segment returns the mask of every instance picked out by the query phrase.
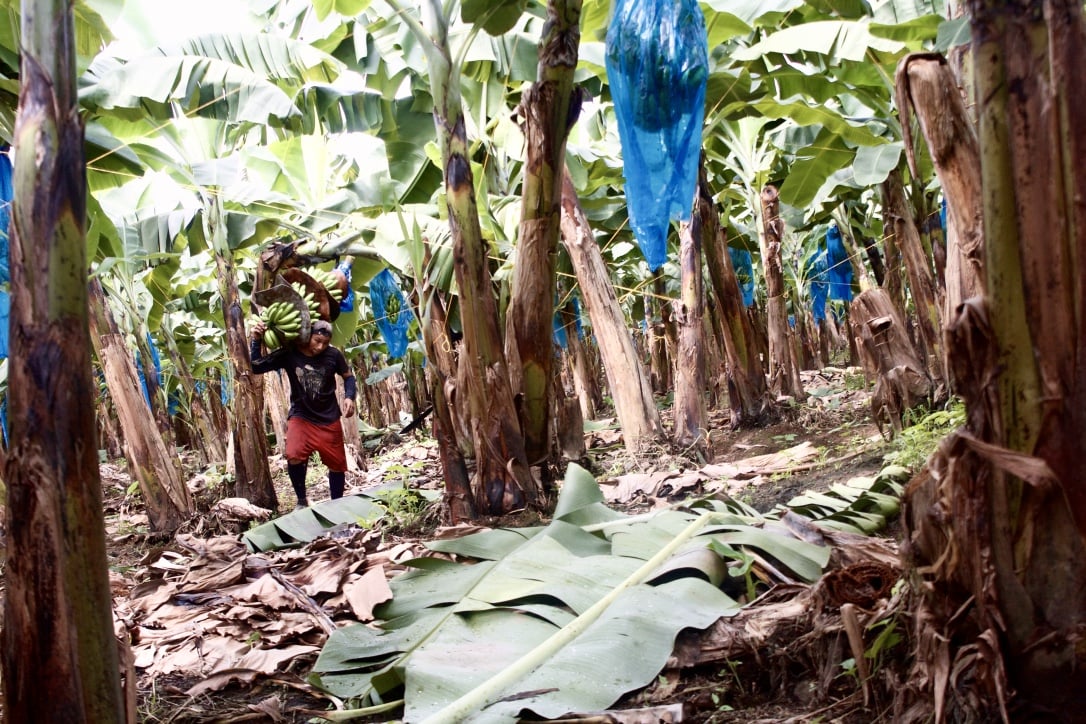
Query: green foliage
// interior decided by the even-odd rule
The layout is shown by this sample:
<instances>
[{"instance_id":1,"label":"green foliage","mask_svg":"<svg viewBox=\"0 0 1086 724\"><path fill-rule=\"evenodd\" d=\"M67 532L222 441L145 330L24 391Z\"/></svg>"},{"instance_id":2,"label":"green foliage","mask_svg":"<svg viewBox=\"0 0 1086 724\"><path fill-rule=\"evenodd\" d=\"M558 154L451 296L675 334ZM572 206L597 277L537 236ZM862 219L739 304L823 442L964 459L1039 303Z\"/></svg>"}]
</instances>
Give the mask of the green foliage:
<instances>
[{"instance_id":1,"label":"green foliage","mask_svg":"<svg viewBox=\"0 0 1086 724\"><path fill-rule=\"evenodd\" d=\"M781 515L788 510L808 518L822 527L869 535L876 533L886 527L887 521L896 516L900 508L900 499L909 476L907 468L896 465L888 465L874 478L856 477L830 486L828 490L821 492L808 490L772 511L767 517Z\"/></svg>"},{"instance_id":2,"label":"green foliage","mask_svg":"<svg viewBox=\"0 0 1086 724\"><path fill-rule=\"evenodd\" d=\"M899 616L895 613L884 618L877 619L865 628L865 634L874 634L874 640L864 649L863 657L867 664L866 668L868 678L872 677L883 666L893 653L895 648L904 640L904 636L899 627ZM842 661L840 665L842 672L839 676L846 676L854 678L859 684L860 671L855 658L850 657ZM895 591L901 587L901 581L895 586Z\"/></svg>"},{"instance_id":3,"label":"green foliage","mask_svg":"<svg viewBox=\"0 0 1086 724\"><path fill-rule=\"evenodd\" d=\"M500 35L512 29L520 18L528 4L526 0L463 0L461 7L461 17L464 22L472 24L479 24L488 33L495 36Z\"/></svg>"},{"instance_id":4,"label":"green foliage","mask_svg":"<svg viewBox=\"0 0 1086 724\"><path fill-rule=\"evenodd\" d=\"M605 708L625 693L653 681L666 661L682 627L700 628L739 607L722 589L733 578L746 593L767 573L762 563L768 557L801 580L815 581L828 561L829 549L804 542L782 525L771 525L734 502L704 500L698 512L671 510L630 517L606 507L599 486L585 470L571 464L552 521L547 527L491 529L457 539L431 542L429 548L472 564L427 557L408 562L412 571L391 581L394 599L377 610L379 626L351 626L331 635L315 667L315 683L361 707L376 704L402 688L406 692L405 719L415 721L443 712L447 721L462 721L479 710L487 721L513 721L524 708L546 717ZM505 696L520 691L535 692L529 698Z\"/></svg>"},{"instance_id":5,"label":"green foliage","mask_svg":"<svg viewBox=\"0 0 1086 724\"><path fill-rule=\"evenodd\" d=\"M389 487L373 492L374 496L385 510L384 521L387 527L401 530L418 528L434 509L438 502L432 492L428 495L421 491L406 487L406 483L400 487ZM410 472L409 468L403 467L405 474ZM389 472L394 472L390 467Z\"/></svg>"},{"instance_id":6,"label":"green foliage","mask_svg":"<svg viewBox=\"0 0 1086 724\"><path fill-rule=\"evenodd\" d=\"M869 386L866 376L861 372L856 372L854 373L846 373L844 376L844 385L846 390L851 391L855 391L866 390Z\"/></svg>"},{"instance_id":7,"label":"green foliage","mask_svg":"<svg viewBox=\"0 0 1086 724\"><path fill-rule=\"evenodd\" d=\"M898 628L898 621L896 615L888 618L879 620L871 624L867 630L871 632L877 632L875 639L865 651L864 656L871 664L870 670L873 672L878 670L889 654L903 639L903 635Z\"/></svg>"},{"instance_id":8,"label":"green foliage","mask_svg":"<svg viewBox=\"0 0 1086 724\"><path fill-rule=\"evenodd\" d=\"M358 524L362 521L376 521L383 515L383 508L371 497L364 495L351 495L335 500L324 501L253 528L243 534L242 540L251 551L258 552L298 546L326 534L330 528L343 524Z\"/></svg>"},{"instance_id":9,"label":"green foliage","mask_svg":"<svg viewBox=\"0 0 1086 724\"><path fill-rule=\"evenodd\" d=\"M914 471L922 466L944 437L965 423L966 413L964 404L959 398L953 398L944 408L930 412L918 411L911 411L906 414L905 421L906 426L893 442L894 449L883 457L888 464L899 465Z\"/></svg>"}]
</instances>

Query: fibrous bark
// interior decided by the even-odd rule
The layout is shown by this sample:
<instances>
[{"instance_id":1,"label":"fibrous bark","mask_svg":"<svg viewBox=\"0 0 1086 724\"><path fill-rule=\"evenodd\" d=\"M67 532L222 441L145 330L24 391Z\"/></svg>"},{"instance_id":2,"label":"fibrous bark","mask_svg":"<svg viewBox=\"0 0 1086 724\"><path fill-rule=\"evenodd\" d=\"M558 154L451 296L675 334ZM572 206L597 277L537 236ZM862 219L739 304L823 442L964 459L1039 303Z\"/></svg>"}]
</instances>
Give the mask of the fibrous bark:
<instances>
[{"instance_id":1,"label":"fibrous bark","mask_svg":"<svg viewBox=\"0 0 1086 724\"><path fill-rule=\"evenodd\" d=\"M763 415L769 405L766 380L754 335L727 247L725 232L712 201L712 193L703 167L699 183L698 212L701 217L704 251L716 302L724 322L723 342L727 359L727 388L731 413L731 424L733 428L756 423Z\"/></svg>"},{"instance_id":2,"label":"fibrous bark","mask_svg":"<svg viewBox=\"0 0 1086 724\"><path fill-rule=\"evenodd\" d=\"M934 696L937 715L956 718L1072 721L1086 701L1086 656L1081 643L1086 620L1086 470L1081 461L1082 440L1086 440L1086 284L1081 269L1086 257L1086 193L1079 167L1086 149L1086 87L1081 70L1086 64L1086 24L1079 1L973 0L970 5L976 73L984 216L986 298L970 300L949 330L955 388L967 402L967 428L948 439L907 491L906 524L910 540L909 559L919 583L917 661L932 676L920 681L918 701Z\"/></svg>"},{"instance_id":3,"label":"fibrous bark","mask_svg":"<svg viewBox=\"0 0 1086 724\"><path fill-rule=\"evenodd\" d=\"M879 286L883 285L886 272L882 257L874 240L868 239L864 239L863 245L873 272L875 279L875 284Z\"/></svg>"},{"instance_id":4,"label":"fibrous bark","mask_svg":"<svg viewBox=\"0 0 1086 724\"><path fill-rule=\"evenodd\" d=\"M421 297L430 309L424 317L423 337L428 361L427 376L434 413L432 433L438 445L445 486L444 499L450 523L454 525L475 519L477 512L471 489L471 483L463 453L457 443L457 430L455 426L453 405L455 391L456 365L451 338L448 331L446 310L438 291L430 285L428 275L422 274Z\"/></svg>"},{"instance_id":5,"label":"fibrous bark","mask_svg":"<svg viewBox=\"0 0 1086 724\"><path fill-rule=\"evenodd\" d=\"M909 281L909 287L916 312L917 326L919 330L925 366L936 385L937 395L946 397L946 362L942 338L942 300L937 293L930 259L924 250L917 227L906 198L900 175L895 169L883 184L883 196L887 220L891 223L888 232L893 234L896 245L900 249Z\"/></svg>"},{"instance_id":6,"label":"fibrous bark","mask_svg":"<svg viewBox=\"0 0 1086 724\"><path fill-rule=\"evenodd\" d=\"M901 430L904 413L929 400L934 388L927 370L908 337L903 320L884 289L876 288L863 292L854 299L850 307L850 324L865 374L876 381L871 400L873 416L880 425L888 423L893 430Z\"/></svg>"},{"instance_id":7,"label":"fibrous bark","mask_svg":"<svg viewBox=\"0 0 1086 724\"><path fill-rule=\"evenodd\" d=\"M281 369L263 374L262 379L265 405L271 424L271 428L275 435L278 453L285 458L286 454L286 434L288 426L289 398L289 383Z\"/></svg>"},{"instance_id":8,"label":"fibrous bark","mask_svg":"<svg viewBox=\"0 0 1086 724\"><path fill-rule=\"evenodd\" d=\"M140 386L131 352L111 313L99 280L94 278L89 285L90 326L93 340L106 382L125 433L125 445L129 464L139 486L151 529L160 533L171 534L192 515L194 509L191 495L183 477L179 460L160 433Z\"/></svg>"},{"instance_id":9,"label":"fibrous bark","mask_svg":"<svg viewBox=\"0 0 1086 724\"><path fill-rule=\"evenodd\" d=\"M269 466L267 441L264 424L263 389L262 381L252 371L248 340L233 260L228 249L222 250L215 250L219 288L222 299L227 352L234 376L234 389L231 432L233 447L233 466L235 494L248 500L255 505L274 511L278 511L278 502ZM216 228L218 216L211 205L205 206L205 213L211 212L206 222L211 230L207 238L215 238L216 234L226 235L225 228Z\"/></svg>"},{"instance_id":10,"label":"fibrous bark","mask_svg":"<svg viewBox=\"0 0 1086 724\"><path fill-rule=\"evenodd\" d=\"M703 344L703 296L701 240L702 235L700 215L694 214L690 222L682 224L680 236L681 304L677 315L679 330L675 374L674 421L673 439L679 446L692 448L699 456L704 456L708 446L707 414L705 406L705 354Z\"/></svg>"},{"instance_id":11,"label":"fibrous bark","mask_svg":"<svg viewBox=\"0 0 1086 724\"><path fill-rule=\"evenodd\" d=\"M563 306L560 311L560 318L567 332L568 339L566 356L570 366L574 386L581 410L582 420L595 420L601 396L595 372L587 353L586 347L577 330L577 321L572 302Z\"/></svg>"},{"instance_id":12,"label":"fibrous bark","mask_svg":"<svg viewBox=\"0 0 1086 724\"><path fill-rule=\"evenodd\" d=\"M188 400L187 421L195 433L205 464L224 464L226 460L225 429L217 427L214 413L205 400L210 394L210 386L205 387L203 392L198 391L196 381L187 363L180 353L171 334L166 336L166 350L173 364L182 390Z\"/></svg>"},{"instance_id":13,"label":"fibrous bark","mask_svg":"<svg viewBox=\"0 0 1086 724\"><path fill-rule=\"evenodd\" d=\"M472 485L475 507L480 514L502 515L525 507L538 508L544 504L541 484L531 475L502 343L502 337L487 255L489 248L481 231L459 85L459 68L453 64L447 40L447 22L438 0L427 0L421 4L425 28L423 41L428 55L434 119L444 166L444 183L453 247L454 270L459 292L463 337L459 364L463 372L458 390L459 400L469 410L476 464ZM553 310L553 286L549 292L547 310Z\"/></svg>"},{"instance_id":14,"label":"fibrous bark","mask_svg":"<svg viewBox=\"0 0 1086 724\"><path fill-rule=\"evenodd\" d=\"M9 441L2 472L6 489L6 549L2 663L5 720L13 723L46 722L93 724L124 721L117 642L114 633L94 415L97 386L93 381L87 315L86 194L83 126L77 103L75 39L72 3L33 0L21 3L20 92L14 134L13 204L9 230L11 291L8 397Z\"/></svg>"},{"instance_id":15,"label":"fibrous bark","mask_svg":"<svg viewBox=\"0 0 1086 724\"><path fill-rule=\"evenodd\" d=\"M786 291L782 266L781 251L784 229L784 221L779 215L779 194L776 188L770 185L763 189L761 195L763 233L760 234L762 258L767 292L767 301L769 352L769 387L776 396L789 396L799 401L806 398L791 343L786 303Z\"/></svg>"},{"instance_id":16,"label":"fibrous bark","mask_svg":"<svg viewBox=\"0 0 1086 724\"><path fill-rule=\"evenodd\" d=\"M580 206L574 186L567 172L564 176L563 195L562 240L571 258L586 309L589 315L627 450L635 454L643 447L662 439L662 428L649 380L628 329L601 253L593 235L587 218Z\"/></svg>"},{"instance_id":17,"label":"fibrous bark","mask_svg":"<svg viewBox=\"0 0 1086 724\"><path fill-rule=\"evenodd\" d=\"M980 150L974 125L967 112L954 74L942 56L933 54L912 54L903 59L898 65L896 99L900 113L910 166L916 176L915 155L911 140L911 114L915 114L928 147L947 201L949 225L953 226L955 234L948 234L947 263L948 272L946 310L952 314L962 300L981 295L984 287L983 260L983 210L979 179L981 175Z\"/></svg>"},{"instance_id":18,"label":"fibrous bark","mask_svg":"<svg viewBox=\"0 0 1086 724\"><path fill-rule=\"evenodd\" d=\"M579 109L579 92L573 105L573 78L578 59L580 0L550 0L547 4L548 19L539 46L539 61L536 82L526 90L520 106L525 137L526 158L522 196L522 212L510 304L507 314L506 350L509 361L519 358L519 369L513 369L513 388L521 393L519 412L527 457L532 463L542 462L550 455L554 346L552 334L556 285L555 262L560 228L562 184L567 136Z\"/></svg>"}]
</instances>

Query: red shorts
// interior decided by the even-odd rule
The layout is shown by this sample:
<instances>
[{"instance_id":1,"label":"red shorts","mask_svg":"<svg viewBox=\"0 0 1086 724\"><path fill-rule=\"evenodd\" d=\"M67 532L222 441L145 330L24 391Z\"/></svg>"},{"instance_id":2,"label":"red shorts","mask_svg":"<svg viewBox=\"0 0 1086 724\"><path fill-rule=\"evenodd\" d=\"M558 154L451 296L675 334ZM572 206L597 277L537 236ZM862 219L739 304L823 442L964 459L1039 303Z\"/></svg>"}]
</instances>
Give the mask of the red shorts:
<instances>
[{"instance_id":1,"label":"red shorts","mask_svg":"<svg viewBox=\"0 0 1086 724\"><path fill-rule=\"evenodd\" d=\"M341 421L339 419L327 425L319 425L299 417L292 417L288 421L286 452L287 462L293 464L306 462L314 451L319 453L322 462L332 472L346 472L347 465Z\"/></svg>"}]
</instances>

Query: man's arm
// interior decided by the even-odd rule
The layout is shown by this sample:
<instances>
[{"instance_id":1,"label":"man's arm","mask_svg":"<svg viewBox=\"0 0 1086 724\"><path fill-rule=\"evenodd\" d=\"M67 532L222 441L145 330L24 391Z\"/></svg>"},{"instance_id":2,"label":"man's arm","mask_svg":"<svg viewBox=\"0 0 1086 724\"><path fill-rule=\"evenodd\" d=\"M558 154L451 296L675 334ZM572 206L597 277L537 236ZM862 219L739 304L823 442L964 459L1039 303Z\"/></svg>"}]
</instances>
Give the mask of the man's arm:
<instances>
[{"instance_id":1,"label":"man's arm","mask_svg":"<svg viewBox=\"0 0 1086 724\"><path fill-rule=\"evenodd\" d=\"M262 356L260 346L266 327L265 323L258 317L254 320L251 332L250 355L250 359L252 370L254 374L262 374L269 371L273 368L270 359L271 355Z\"/></svg>"},{"instance_id":2,"label":"man's arm","mask_svg":"<svg viewBox=\"0 0 1086 724\"><path fill-rule=\"evenodd\" d=\"M343 379L344 387L344 403L342 411L344 417L351 418L356 412L357 381L344 355L340 352L342 363L342 367L340 374Z\"/></svg>"}]
</instances>

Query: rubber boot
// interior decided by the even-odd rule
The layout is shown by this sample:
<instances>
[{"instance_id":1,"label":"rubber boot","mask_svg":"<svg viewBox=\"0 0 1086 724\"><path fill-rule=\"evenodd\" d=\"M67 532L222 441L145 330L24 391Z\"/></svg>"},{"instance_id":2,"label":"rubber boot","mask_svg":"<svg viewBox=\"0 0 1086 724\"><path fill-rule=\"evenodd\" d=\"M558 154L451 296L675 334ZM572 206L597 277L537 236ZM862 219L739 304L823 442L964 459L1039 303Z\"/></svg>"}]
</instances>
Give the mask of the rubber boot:
<instances>
[{"instance_id":1,"label":"rubber boot","mask_svg":"<svg viewBox=\"0 0 1086 724\"><path fill-rule=\"evenodd\" d=\"M337 472L329 471L328 476L330 491L330 498L335 499L343 497L345 486L345 473L341 471Z\"/></svg>"},{"instance_id":2,"label":"rubber boot","mask_svg":"<svg viewBox=\"0 0 1086 724\"><path fill-rule=\"evenodd\" d=\"M287 470L292 486L298 501L295 511L308 506L306 488L307 462L299 463L288 463Z\"/></svg>"}]
</instances>

